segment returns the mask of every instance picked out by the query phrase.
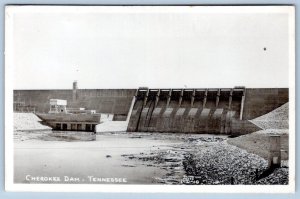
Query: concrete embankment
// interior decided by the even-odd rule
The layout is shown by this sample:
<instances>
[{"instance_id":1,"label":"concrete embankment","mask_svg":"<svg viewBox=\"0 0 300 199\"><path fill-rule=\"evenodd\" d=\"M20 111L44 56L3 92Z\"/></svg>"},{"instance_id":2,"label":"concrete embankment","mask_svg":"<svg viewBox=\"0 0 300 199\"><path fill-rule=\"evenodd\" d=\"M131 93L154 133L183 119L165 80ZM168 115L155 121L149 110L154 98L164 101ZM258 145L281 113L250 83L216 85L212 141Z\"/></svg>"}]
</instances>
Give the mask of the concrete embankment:
<instances>
[{"instance_id":1,"label":"concrete embankment","mask_svg":"<svg viewBox=\"0 0 300 199\"><path fill-rule=\"evenodd\" d=\"M36 131L47 130L51 130L51 128L47 126L40 123L42 121L33 113L14 113L14 131Z\"/></svg>"}]
</instances>

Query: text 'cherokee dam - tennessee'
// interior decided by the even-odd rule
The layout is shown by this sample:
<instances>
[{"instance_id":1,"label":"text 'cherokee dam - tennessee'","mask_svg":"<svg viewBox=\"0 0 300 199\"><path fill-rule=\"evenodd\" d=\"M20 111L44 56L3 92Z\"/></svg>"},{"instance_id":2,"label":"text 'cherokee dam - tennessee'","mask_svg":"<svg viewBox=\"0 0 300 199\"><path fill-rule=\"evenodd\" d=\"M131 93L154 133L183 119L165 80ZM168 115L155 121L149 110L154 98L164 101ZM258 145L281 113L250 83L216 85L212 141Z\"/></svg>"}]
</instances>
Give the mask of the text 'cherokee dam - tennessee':
<instances>
[{"instance_id":1,"label":"text 'cherokee dam - tennessee'","mask_svg":"<svg viewBox=\"0 0 300 199\"><path fill-rule=\"evenodd\" d=\"M29 110L38 113L47 113L49 110L49 99L62 99L67 100L69 107L83 107L87 109L96 110L97 113L104 113L113 114L113 120L116 121L128 120L127 132L164 132L220 134L237 135L246 134L260 129L249 121L273 110L288 102L289 100L288 88L246 88L241 86L232 88L173 88L159 89L143 87L136 89L78 89L76 82L73 82L73 89L59 90L14 90L14 111L16 112Z\"/></svg>"}]
</instances>

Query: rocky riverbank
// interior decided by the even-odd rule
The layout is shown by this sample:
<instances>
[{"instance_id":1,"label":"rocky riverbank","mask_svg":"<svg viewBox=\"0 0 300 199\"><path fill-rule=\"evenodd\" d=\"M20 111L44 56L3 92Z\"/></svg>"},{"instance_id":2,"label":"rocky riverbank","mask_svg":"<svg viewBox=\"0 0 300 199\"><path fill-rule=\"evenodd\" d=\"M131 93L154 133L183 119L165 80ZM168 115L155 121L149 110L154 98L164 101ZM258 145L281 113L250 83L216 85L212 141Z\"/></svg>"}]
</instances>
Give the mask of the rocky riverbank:
<instances>
[{"instance_id":1,"label":"rocky riverbank","mask_svg":"<svg viewBox=\"0 0 300 199\"><path fill-rule=\"evenodd\" d=\"M256 184L288 184L288 168L280 168L270 175L262 178L262 174L267 170L267 161L263 158L257 155L250 153L240 148L227 143L227 138L210 135L195 135L182 134L173 137L173 139L178 139L183 142L169 148L153 148L150 153L130 154L123 154L124 158L137 160L142 162L149 167L159 167L165 169L167 172L165 176L158 177L156 180L161 183L166 184L199 184L208 185L241 184L245 185Z\"/></svg>"},{"instance_id":2,"label":"rocky riverbank","mask_svg":"<svg viewBox=\"0 0 300 199\"><path fill-rule=\"evenodd\" d=\"M204 148L193 154L194 153L189 154L185 157L184 166L187 176L193 176L197 179L199 184L241 184L245 185L256 184L288 184L288 171L286 168L282 168L278 169L276 173L275 172L265 178L260 179L262 174L267 170L267 161L259 156L245 151L237 147L227 144L226 141L216 144L212 143Z\"/></svg>"}]
</instances>

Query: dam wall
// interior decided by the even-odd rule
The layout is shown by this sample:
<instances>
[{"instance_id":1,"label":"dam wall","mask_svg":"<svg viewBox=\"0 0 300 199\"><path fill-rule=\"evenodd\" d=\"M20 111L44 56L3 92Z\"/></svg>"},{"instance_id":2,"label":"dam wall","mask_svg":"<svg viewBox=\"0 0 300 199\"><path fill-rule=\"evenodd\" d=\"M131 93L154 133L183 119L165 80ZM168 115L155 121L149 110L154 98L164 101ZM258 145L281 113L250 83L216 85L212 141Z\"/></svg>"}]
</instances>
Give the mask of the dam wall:
<instances>
[{"instance_id":1,"label":"dam wall","mask_svg":"<svg viewBox=\"0 0 300 199\"><path fill-rule=\"evenodd\" d=\"M114 114L114 120L120 121L126 120L132 101L133 97L135 97L133 108L130 115L127 131L132 132L136 131L143 132L173 132L198 133L244 134L258 130L260 129L248 121L265 114L288 102L288 88L251 88L237 87L233 88L187 89L150 89L146 88L134 89L78 89L77 85L73 85L73 89L59 90L14 90L14 112L32 112L32 107L36 113L48 113L50 107L49 102L50 99L63 99L68 101L68 107L81 107L95 110L99 113L107 113Z\"/></svg>"},{"instance_id":2,"label":"dam wall","mask_svg":"<svg viewBox=\"0 0 300 199\"><path fill-rule=\"evenodd\" d=\"M257 89L251 88L247 88L246 91L244 109L243 115L243 119L248 120L250 120L270 112L275 109L289 101L289 92L288 88L261 88Z\"/></svg>"},{"instance_id":3,"label":"dam wall","mask_svg":"<svg viewBox=\"0 0 300 199\"><path fill-rule=\"evenodd\" d=\"M27 109L33 110L38 113L48 113L50 107L49 100L52 99L62 99L67 100L67 107L80 107L95 110L100 113L104 113L117 114L125 118L128 112L134 95L136 91L135 89L68 89L64 90L14 90L14 112L29 112Z\"/></svg>"},{"instance_id":4,"label":"dam wall","mask_svg":"<svg viewBox=\"0 0 300 199\"><path fill-rule=\"evenodd\" d=\"M243 87L237 87L233 88L199 89L140 89L136 92L134 105L127 130L130 132L170 132L193 133L210 133L233 134L244 134L259 130L259 128L248 121L249 120L270 112L288 101L288 88L283 88L247 89Z\"/></svg>"}]
</instances>

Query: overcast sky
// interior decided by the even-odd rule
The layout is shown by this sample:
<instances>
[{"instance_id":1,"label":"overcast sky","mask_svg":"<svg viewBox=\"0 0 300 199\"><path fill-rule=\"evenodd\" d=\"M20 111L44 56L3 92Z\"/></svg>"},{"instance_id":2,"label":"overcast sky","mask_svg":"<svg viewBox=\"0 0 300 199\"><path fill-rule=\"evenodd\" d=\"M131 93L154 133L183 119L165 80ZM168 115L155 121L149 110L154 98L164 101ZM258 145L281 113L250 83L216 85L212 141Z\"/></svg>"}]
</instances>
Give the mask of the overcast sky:
<instances>
[{"instance_id":1,"label":"overcast sky","mask_svg":"<svg viewBox=\"0 0 300 199\"><path fill-rule=\"evenodd\" d=\"M286 10L272 13L269 9L260 9L252 13L250 8L245 9L237 6L234 11L230 6L223 12L215 8L179 7L171 9L167 8L113 7L103 9L99 7L40 7L31 9L25 7L8 12L12 29L13 39L11 54L13 58L14 76L14 89L62 89L71 88L73 80L78 80L79 88L136 88L140 86L147 86L153 88L174 88L183 87L196 88L241 86L252 87L288 87L289 49L289 19Z\"/></svg>"}]
</instances>

